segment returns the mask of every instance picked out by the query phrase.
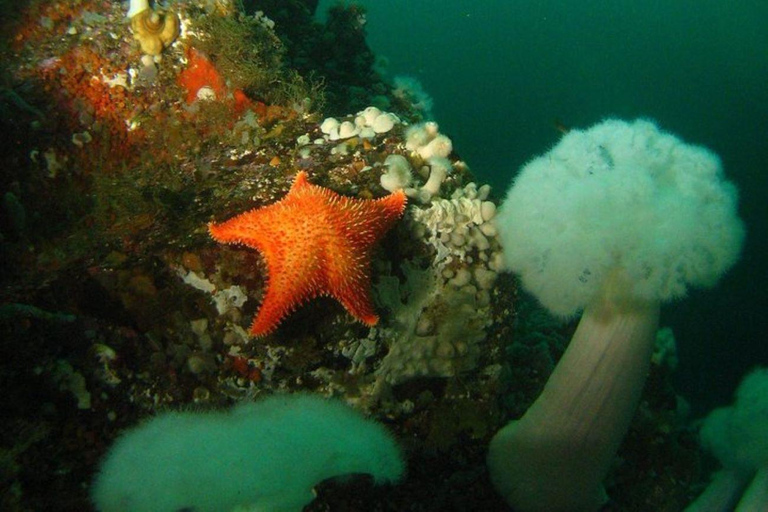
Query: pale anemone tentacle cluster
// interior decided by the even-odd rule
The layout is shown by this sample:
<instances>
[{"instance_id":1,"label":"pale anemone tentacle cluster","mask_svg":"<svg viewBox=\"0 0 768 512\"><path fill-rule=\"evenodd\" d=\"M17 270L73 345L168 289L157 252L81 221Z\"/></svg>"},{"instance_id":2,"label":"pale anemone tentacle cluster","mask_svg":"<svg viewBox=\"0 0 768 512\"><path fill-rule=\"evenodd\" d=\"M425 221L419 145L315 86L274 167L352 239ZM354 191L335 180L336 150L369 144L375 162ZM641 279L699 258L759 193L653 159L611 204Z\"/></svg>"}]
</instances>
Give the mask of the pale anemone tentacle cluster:
<instances>
[{"instance_id":1,"label":"pale anemone tentacle cluster","mask_svg":"<svg viewBox=\"0 0 768 512\"><path fill-rule=\"evenodd\" d=\"M419 166L418 175L427 180L419 187L413 187L413 171L410 160L403 155L397 154L389 155L383 164L386 169L380 179L380 184L385 190L392 191L403 188L407 196L423 204L427 204L439 198L442 184L452 175L456 169L467 166L464 162L460 161L453 162L446 156L441 155L450 153L450 148L443 145L443 151L438 154L434 154L423 160L418 153L414 152L410 155L418 165L422 161L424 165Z\"/></svg>"},{"instance_id":2,"label":"pale anemone tentacle cluster","mask_svg":"<svg viewBox=\"0 0 768 512\"><path fill-rule=\"evenodd\" d=\"M390 192L393 192L398 189L406 189L407 194L413 182L412 167L405 156L398 154L389 154L383 164L386 169L380 178L381 187Z\"/></svg>"},{"instance_id":3,"label":"pale anemone tentacle cluster","mask_svg":"<svg viewBox=\"0 0 768 512\"><path fill-rule=\"evenodd\" d=\"M409 127L405 134L405 144L407 149L415 153L424 160L428 160L432 157L438 157L447 158L451 153L453 149L452 142L446 135L440 133L438 124L431 121L414 125Z\"/></svg>"},{"instance_id":4,"label":"pale anemone tentacle cluster","mask_svg":"<svg viewBox=\"0 0 768 512\"><path fill-rule=\"evenodd\" d=\"M428 177L423 186L418 189L405 190L408 195L422 203L428 203L434 198L439 197L441 185L454 170L454 165L449 158L453 150L452 142L446 135L439 133L439 128L436 122L426 122L410 126L405 133L405 148L411 152L411 156L416 162L421 174ZM418 162L423 162L423 167Z\"/></svg>"}]
</instances>

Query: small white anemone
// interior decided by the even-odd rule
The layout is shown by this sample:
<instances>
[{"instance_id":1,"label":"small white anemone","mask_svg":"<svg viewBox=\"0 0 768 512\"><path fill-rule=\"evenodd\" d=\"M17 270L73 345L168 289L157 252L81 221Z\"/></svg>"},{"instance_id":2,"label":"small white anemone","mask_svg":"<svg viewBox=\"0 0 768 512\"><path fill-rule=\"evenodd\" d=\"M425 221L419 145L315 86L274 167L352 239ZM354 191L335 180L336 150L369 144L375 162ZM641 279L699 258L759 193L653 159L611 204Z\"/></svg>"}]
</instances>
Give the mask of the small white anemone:
<instances>
[{"instance_id":1,"label":"small white anemone","mask_svg":"<svg viewBox=\"0 0 768 512\"><path fill-rule=\"evenodd\" d=\"M343 121L339 126L338 131L338 135L339 139L344 139L353 137L359 134L360 130L356 125L349 121Z\"/></svg>"},{"instance_id":2,"label":"small white anemone","mask_svg":"<svg viewBox=\"0 0 768 512\"><path fill-rule=\"evenodd\" d=\"M374 132L379 134L389 132L394 126L398 119L393 114L389 113L382 113L376 117L371 125Z\"/></svg>"},{"instance_id":3,"label":"small white anemone","mask_svg":"<svg viewBox=\"0 0 768 512\"><path fill-rule=\"evenodd\" d=\"M332 131L337 130L340 124L336 118L331 117L324 119L320 126L321 132L327 135L330 135Z\"/></svg>"},{"instance_id":4,"label":"small white anemone","mask_svg":"<svg viewBox=\"0 0 768 512\"><path fill-rule=\"evenodd\" d=\"M406 158L398 154L391 154L385 160L384 164L387 168L387 171L381 175L380 182L382 187L389 192L393 192L399 189L405 189L409 187L413 181L412 170L410 164Z\"/></svg>"}]
</instances>

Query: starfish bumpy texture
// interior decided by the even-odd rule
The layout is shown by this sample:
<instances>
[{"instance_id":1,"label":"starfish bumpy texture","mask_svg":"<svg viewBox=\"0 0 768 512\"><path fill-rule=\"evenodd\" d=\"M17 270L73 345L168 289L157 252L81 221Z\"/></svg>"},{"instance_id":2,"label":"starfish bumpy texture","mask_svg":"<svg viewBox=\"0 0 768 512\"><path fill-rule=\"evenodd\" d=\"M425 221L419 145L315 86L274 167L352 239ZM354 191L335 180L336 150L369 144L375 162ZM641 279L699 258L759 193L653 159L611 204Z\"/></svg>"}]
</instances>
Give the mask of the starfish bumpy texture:
<instances>
[{"instance_id":1,"label":"starfish bumpy texture","mask_svg":"<svg viewBox=\"0 0 768 512\"><path fill-rule=\"evenodd\" d=\"M250 334L257 337L266 335L273 331L284 318L304 301L323 295L328 295L339 301L354 318L370 327L378 322L370 296L370 258L372 247L394 224L402 215L406 204L406 195L401 189L381 199L365 200L342 196L327 188L310 184L306 172L299 172L286 196L275 203L240 214L224 222L209 224L209 233L218 242L228 244L241 244L259 251L266 261L268 277L264 298L250 328Z\"/></svg>"}]
</instances>

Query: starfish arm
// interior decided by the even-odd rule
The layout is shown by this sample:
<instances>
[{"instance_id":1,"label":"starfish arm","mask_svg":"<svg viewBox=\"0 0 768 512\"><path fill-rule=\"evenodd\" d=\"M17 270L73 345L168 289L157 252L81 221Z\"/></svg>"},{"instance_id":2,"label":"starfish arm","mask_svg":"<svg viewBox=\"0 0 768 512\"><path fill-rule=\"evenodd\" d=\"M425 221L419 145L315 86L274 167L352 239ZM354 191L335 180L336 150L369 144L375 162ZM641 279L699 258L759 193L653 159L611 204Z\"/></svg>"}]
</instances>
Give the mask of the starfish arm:
<instances>
[{"instance_id":1,"label":"starfish arm","mask_svg":"<svg viewBox=\"0 0 768 512\"><path fill-rule=\"evenodd\" d=\"M308 174L304 171L299 171L296 176L289 191L289 195L304 188L311 187L316 187L308 181Z\"/></svg>"},{"instance_id":2,"label":"starfish arm","mask_svg":"<svg viewBox=\"0 0 768 512\"><path fill-rule=\"evenodd\" d=\"M376 200L365 202L359 202L355 204L355 208L359 208L360 212L355 217L357 221L354 227L354 232L358 238L368 241L372 244L380 239L397 221L403 214L406 204L407 199L402 189L391 194Z\"/></svg>"},{"instance_id":3,"label":"starfish arm","mask_svg":"<svg viewBox=\"0 0 768 512\"><path fill-rule=\"evenodd\" d=\"M317 296L326 285L323 280L318 278L317 259L303 254L285 253L283 258L268 258L268 277L265 294L260 307L254 319L250 329L252 335L258 337L271 333L285 317L306 301Z\"/></svg>"},{"instance_id":4,"label":"starfish arm","mask_svg":"<svg viewBox=\"0 0 768 512\"><path fill-rule=\"evenodd\" d=\"M329 295L341 303L348 312L357 320L369 326L375 325L378 321L370 295L370 277L369 268L370 250L358 248L351 250L346 246L332 256L335 264L327 267Z\"/></svg>"},{"instance_id":5,"label":"starfish arm","mask_svg":"<svg viewBox=\"0 0 768 512\"><path fill-rule=\"evenodd\" d=\"M378 322L379 318L376 314L372 301L366 289L361 289L356 293L340 297L335 297L353 317L360 322L368 326L375 326Z\"/></svg>"},{"instance_id":6,"label":"starfish arm","mask_svg":"<svg viewBox=\"0 0 768 512\"><path fill-rule=\"evenodd\" d=\"M273 291L268 290L260 307L252 322L250 329L250 334L255 337L262 337L267 335L274 331L284 318L292 311L294 302L293 300L287 300L285 296L280 296Z\"/></svg>"},{"instance_id":7,"label":"starfish arm","mask_svg":"<svg viewBox=\"0 0 768 512\"><path fill-rule=\"evenodd\" d=\"M214 240L221 243L250 245L250 242L257 239L262 236L264 230L268 227L268 223L264 222L266 215L264 209L254 209L219 223L212 222L208 224L209 233Z\"/></svg>"},{"instance_id":8,"label":"starfish arm","mask_svg":"<svg viewBox=\"0 0 768 512\"><path fill-rule=\"evenodd\" d=\"M266 257L270 249L276 240L282 240L286 237L288 229L283 223L277 222L292 206L280 202L243 213L220 223L208 223L208 231L212 238L219 243L243 245L256 249Z\"/></svg>"}]
</instances>

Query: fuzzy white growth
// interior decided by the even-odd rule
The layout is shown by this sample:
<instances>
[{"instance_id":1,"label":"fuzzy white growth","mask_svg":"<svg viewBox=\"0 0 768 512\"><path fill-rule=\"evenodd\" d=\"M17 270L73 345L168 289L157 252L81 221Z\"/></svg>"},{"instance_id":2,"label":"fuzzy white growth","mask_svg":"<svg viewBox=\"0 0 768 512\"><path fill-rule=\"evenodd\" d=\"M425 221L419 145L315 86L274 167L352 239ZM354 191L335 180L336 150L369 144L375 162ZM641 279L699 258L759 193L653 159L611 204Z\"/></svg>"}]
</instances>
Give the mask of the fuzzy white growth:
<instances>
[{"instance_id":1,"label":"fuzzy white growth","mask_svg":"<svg viewBox=\"0 0 768 512\"><path fill-rule=\"evenodd\" d=\"M129 431L116 441L107 456L93 486L92 497L97 509L103 512L176 512L183 510L210 512L241 510L264 510L299 511L314 498L312 488L321 481L338 475L370 473L378 484L399 479L404 469L399 449L385 429L340 402L309 395L286 395L272 397L253 403L245 403L225 412L198 413L188 412L163 414Z\"/></svg>"},{"instance_id":2,"label":"fuzzy white growth","mask_svg":"<svg viewBox=\"0 0 768 512\"><path fill-rule=\"evenodd\" d=\"M382 187L389 192L393 192L399 189L404 189L410 186L413 179L411 167L407 159L401 155L395 154L391 154L385 160L384 164L388 169L380 178L380 182Z\"/></svg>"},{"instance_id":3,"label":"fuzzy white growth","mask_svg":"<svg viewBox=\"0 0 768 512\"><path fill-rule=\"evenodd\" d=\"M428 118L432 117L433 100L425 90L419 80L413 77L407 76L394 76L393 81L395 87L393 91L394 96L410 102L412 106L423 113L424 117Z\"/></svg>"},{"instance_id":4,"label":"fuzzy white growth","mask_svg":"<svg viewBox=\"0 0 768 512\"><path fill-rule=\"evenodd\" d=\"M434 157L447 158L452 153L452 141L445 134L440 134L438 125L434 122L426 122L410 126L405 133L405 144L406 148L418 154L424 161Z\"/></svg>"},{"instance_id":5,"label":"fuzzy white growth","mask_svg":"<svg viewBox=\"0 0 768 512\"><path fill-rule=\"evenodd\" d=\"M734 405L713 410L703 423L700 434L702 445L718 458L724 468L714 474L711 483L700 497L687 508L685 512L701 512L735 510L742 512L768 510L768 368L759 368L745 377L739 387Z\"/></svg>"},{"instance_id":6,"label":"fuzzy white growth","mask_svg":"<svg viewBox=\"0 0 768 512\"><path fill-rule=\"evenodd\" d=\"M129 18L131 18L137 14L146 10L150 8L148 0L130 0L129 9L126 15Z\"/></svg>"},{"instance_id":7,"label":"fuzzy white growth","mask_svg":"<svg viewBox=\"0 0 768 512\"><path fill-rule=\"evenodd\" d=\"M425 146L438 135L439 126L434 122L426 122L410 126L405 133L405 142L406 148L412 151L416 151L420 148Z\"/></svg>"},{"instance_id":8,"label":"fuzzy white growth","mask_svg":"<svg viewBox=\"0 0 768 512\"><path fill-rule=\"evenodd\" d=\"M424 159L429 159L435 157L447 158L452 153L452 141L446 136L442 134L438 134L424 146L417 149L417 153Z\"/></svg>"},{"instance_id":9,"label":"fuzzy white growth","mask_svg":"<svg viewBox=\"0 0 768 512\"><path fill-rule=\"evenodd\" d=\"M500 209L497 222L508 267L520 275L523 283L553 313L568 316L585 307L596 295L612 272L622 270L632 283L630 294L639 299L664 301L685 295L689 286L710 286L737 261L744 237L744 229L736 213L737 191L725 178L718 157L703 147L688 145L645 120L630 122L608 120L584 131L572 130L548 153L528 163L516 179Z\"/></svg>"}]
</instances>

